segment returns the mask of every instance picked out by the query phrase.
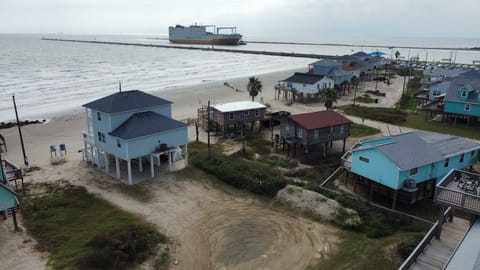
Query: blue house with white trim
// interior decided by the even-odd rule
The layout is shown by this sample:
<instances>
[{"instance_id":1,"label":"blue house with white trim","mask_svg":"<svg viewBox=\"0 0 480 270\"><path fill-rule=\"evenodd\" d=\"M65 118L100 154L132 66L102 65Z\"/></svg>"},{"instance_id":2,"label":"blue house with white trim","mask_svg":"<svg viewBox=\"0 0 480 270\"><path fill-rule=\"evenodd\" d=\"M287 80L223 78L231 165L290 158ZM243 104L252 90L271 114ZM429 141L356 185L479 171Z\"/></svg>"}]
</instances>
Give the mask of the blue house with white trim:
<instances>
[{"instance_id":1,"label":"blue house with white trim","mask_svg":"<svg viewBox=\"0 0 480 270\"><path fill-rule=\"evenodd\" d=\"M444 99L444 112L449 113L476 118L480 117L480 71L470 71L459 75L452 80Z\"/></svg>"},{"instance_id":2,"label":"blue house with white trim","mask_svg":"<svg viewBox=\"0 0 480 270\"><path fill-rule=\"evenodd\" d=\"M344 168L350 171L356 183L361 182L370 184L371 196L374 190L390 196L393 191L393 199L392 208L395 208L397 198L406 203L413 203L424 198L431 198L436 184L452 169L461 169L470 167L478 161L480 144L465 138L455 136L423 131L415 131L406 133L357 142L342 158Z\"/></svg>"},{"instance_id":3,"label":"blue house with white trim","mask_svg":"<svg viewBox=\"0 0 480 270\"><path fill-rule=\"evenodd\" d=\"M155 177L155 166L160 166L160 157L167 157L170 170L173 162L184 157L186 166L188 163L188 142L187 125L171 118L171 102L138 90L118 92L83 105L86 109L87 131L83 132L84 144L84 158L88 161L109 173L110 171L111 163L115 163L113 167L116 179L125 180L130 185L134 183L132 167L137 167L140 174L145 166L150 166L150 176ZM122 177L122 170L126 166L126 177Z\"/></svg>"}]
</instances>

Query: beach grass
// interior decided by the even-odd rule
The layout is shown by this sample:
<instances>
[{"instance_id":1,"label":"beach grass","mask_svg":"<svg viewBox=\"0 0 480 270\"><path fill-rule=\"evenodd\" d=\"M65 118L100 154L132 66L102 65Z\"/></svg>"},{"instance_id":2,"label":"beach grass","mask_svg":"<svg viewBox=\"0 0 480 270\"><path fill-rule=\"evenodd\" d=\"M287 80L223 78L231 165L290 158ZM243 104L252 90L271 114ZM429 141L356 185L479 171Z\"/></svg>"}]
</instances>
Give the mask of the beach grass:
<instances>
[{"instance_id":1,"label":"beach grass","mask_svg":"<svg viewBox=\"0 0 480 270\"><path fill-rule=\"evenodd\" d=\"M48 267L52 269L88 269L96 264L96 268L109 269L125 269L135 266L147 258L160 243L166 244L168 241L167 237L159 233L150 225L134 214L122 210L103 199L87 192L83 187L71 186L62 190L40 196L28 196L23 199L22 210L24 224L29 234L37 240L39 249L50 253ZM134 239L134 246L130 245Z\"/></svg>"},{"instance_id":2,"label":"beach grass","mask_svg":"<svg viewBox=\"0 0 480 270\"><path fill-rule=\"evenodd\" d=\"M340 242L329 257L317 265L310 268L311 270L342 269L373 269L384 270L397 269L398 267L405 258L404 256L410 252L422 238L423 234L416 232L398 232L389 236L380 238L371 238L359 233L347 231L341 231L339 234Z\"/></svg>"}]
</instances>

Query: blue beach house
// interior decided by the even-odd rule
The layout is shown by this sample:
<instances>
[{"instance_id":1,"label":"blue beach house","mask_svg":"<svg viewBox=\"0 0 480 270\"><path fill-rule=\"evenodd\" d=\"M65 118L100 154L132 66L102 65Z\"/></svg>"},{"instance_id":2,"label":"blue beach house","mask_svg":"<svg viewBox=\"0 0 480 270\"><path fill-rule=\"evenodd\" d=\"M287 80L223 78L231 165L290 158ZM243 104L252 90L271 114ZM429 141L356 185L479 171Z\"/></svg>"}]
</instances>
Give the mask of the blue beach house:
<instances>
[{"instance_id":1,"label":"blue beach house","mask_svg":"<svg viewBox=\"0 0 480 270\"><path fill-rule=\"evenodd\" d=\"M7 178L4 166L5 162L1 159L0 155L0 212L9 211L11 212L13 219L15 230L18 230L15 211L15 207L19 204L18 196L10 187Z\"/></svg>"},{"instance_id":2,"label":"blue beach house","mask_svg":"<svg viewBox=\"0 0 480 270\"><path fill-rule=\"evenodd\" d=\"M342 158L343 165L351 174L356 188L357 182L370 185L370 200L374 191L390 196L393 194L392 208L395 208L397 200L410 204L422 199L433 197L435 185L452 169L461 169L470 167L478 161L480 144L465 138L455 136L423 131L416 131L358 142Z\"/></svg>"},{"instance_id":3,"label":"blue beach house","mask_svg":"<svg viewBox=\"0 0 480 270\"><path fill-rule=\"evenodd\" d=\"M136 181L145 179L144 166L150 166L150 172L146 177L155 177L155 169L161 165L161 159L167 159L171 171L173 161L184 158L185 165L188 165L188 137L186 124L171 118L171 102L166 100L138 90L118 92L83 105L86 109L87 131L83 132L84 144L83 155L85 159L108 173L114 170L116 178L126 182L130 185L134 183L133 174L133 167L138 171Z\"/></svg>"},{"instance_id":4,"label":"blue beach house","mask_svg":"<svg viewBox=\"0 0 480 270\"><path fill-rule=\"evenodd\" d=\"M459 116L467 117L468 121L477 120L480 116L480 71L470 71L459 75L452 80L444 99L444 112L453 114Z\"/></svg>"}]
</instances>

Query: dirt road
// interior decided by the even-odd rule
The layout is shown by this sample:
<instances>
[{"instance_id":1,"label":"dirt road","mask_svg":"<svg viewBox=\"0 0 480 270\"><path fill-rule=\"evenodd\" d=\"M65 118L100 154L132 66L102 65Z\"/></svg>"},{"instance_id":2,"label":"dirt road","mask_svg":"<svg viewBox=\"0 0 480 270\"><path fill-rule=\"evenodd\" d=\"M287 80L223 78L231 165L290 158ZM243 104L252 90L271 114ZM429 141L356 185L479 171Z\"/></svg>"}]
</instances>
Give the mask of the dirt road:
<instances>
[{"instance_id":1,"label":"dirt road","mask_svg":"<svg viewBox=\"0 0 480 270\"><path fill-rule=\"evenodd\" d=\"M283 269L288 270L303 269L323 258L330 252L336 241L335 229L271 208L269 204L233 190L220 184L212 184L203 173L188 171L169 174L158 180L146 183L146 187L154 193L155 197L151 202L143 203L118 191L115 187L119 183L102 173L78 160L70 160L62 165L45 167L28 177L26 181L56 181L62 179L68 179L74 184L86 186L89 191L98 194L124 209L143 216L174 240L172 247L172 261L178 260L178 265L172 265L170 269Z\"/></svg>"}]
</instances>

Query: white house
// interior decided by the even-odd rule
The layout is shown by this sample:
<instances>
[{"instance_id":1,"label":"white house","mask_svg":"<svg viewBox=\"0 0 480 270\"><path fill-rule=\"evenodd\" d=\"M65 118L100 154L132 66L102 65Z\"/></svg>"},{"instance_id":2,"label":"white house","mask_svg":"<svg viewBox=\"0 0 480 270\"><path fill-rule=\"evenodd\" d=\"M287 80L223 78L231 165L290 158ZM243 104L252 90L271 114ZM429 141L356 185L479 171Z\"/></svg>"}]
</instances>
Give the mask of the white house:
<instances>
[{"instance_id":1,"label":"white house","mask_svg":"<svg viewBox=\"0 0 480 270\"><path fill-rule=\"evenodd\" d=\"M324 89L333 88L335 83L334 80L326 76L306 73L298 73L297 71L294 75L284 80L283 81L286 87L307 94L315 94Z\"/></svg>"}]
</instances>

